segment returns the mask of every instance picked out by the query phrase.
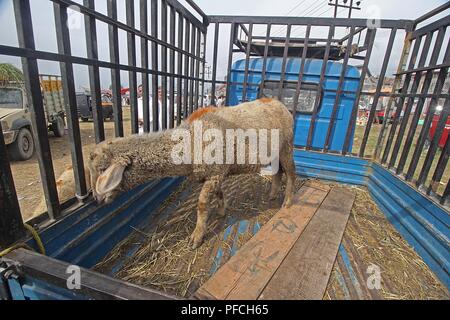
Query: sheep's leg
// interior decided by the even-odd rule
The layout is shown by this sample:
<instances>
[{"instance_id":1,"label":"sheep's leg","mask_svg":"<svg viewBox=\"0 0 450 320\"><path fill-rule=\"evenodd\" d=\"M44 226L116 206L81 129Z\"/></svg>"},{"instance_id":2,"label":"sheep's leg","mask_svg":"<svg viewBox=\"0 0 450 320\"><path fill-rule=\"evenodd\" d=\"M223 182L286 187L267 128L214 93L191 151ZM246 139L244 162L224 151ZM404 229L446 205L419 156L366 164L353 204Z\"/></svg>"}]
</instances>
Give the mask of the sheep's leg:
<instances>
[{"instance_id":1,"label":"sheep's leg","mask_svg":"<svg viewBox=\"0 0 450 320\"><path fill-rule=\"evenodd\" d=\"M217 212L220 217L224 217L225 215L226 205L222 188L220 187L219 187L216 194L218 202L218 212Z\"/></svg>"},{"instance_id":2,"label":"sheep's leg","mask_svg":"<svg viewBox=\"0 0 450 320\"><path fill-rule=\"evenodd\" d=\"M283 172L282 168L280 165L278 171L275 175L272 176L272 182L270 194L269 199L272 201L276 199L278 195L278 193L280 189Z\"/></svg>"},{"instance_id":3,"label":"sheep's leg","mask_svg":"<svg viewBox=\"0 0 450 320\"><path fill-rule=\"evenodd\" d=\"M215 177L207 181L206 181L202 189L199 197L197 215L197 222L196 227L190 238L190 243L193 249L197 248L201 245L204 236L206 232L206 227L209 215L208 206L211 202L211 197L217 194L221 186L222 178L218 177Z\"/></svg>"},{"instance_id":4,"label":"sheep's leg","mask_svg":"<svg viewBox=\"0 0 450 320\"><path fill-rule=\"evenodd\" d=\"M287 180L285 195L285 199L282 207L290 207L292 204L295 186L296 174L296 169L293 157L293 150L292 146L289 146L286 152L282 152L280 156L280 160L283 170L286 174Z\"/></svg>"}]
</instances>

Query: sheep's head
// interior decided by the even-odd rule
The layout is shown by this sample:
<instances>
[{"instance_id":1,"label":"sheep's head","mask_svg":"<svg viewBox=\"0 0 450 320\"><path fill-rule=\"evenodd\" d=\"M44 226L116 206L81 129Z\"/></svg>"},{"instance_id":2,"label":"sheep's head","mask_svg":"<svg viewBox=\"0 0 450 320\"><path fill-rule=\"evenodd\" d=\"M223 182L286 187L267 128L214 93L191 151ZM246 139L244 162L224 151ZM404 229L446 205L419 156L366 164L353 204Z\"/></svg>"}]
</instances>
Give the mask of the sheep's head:
<instances>
[{"instance_id":1,"label":"sheep's head","mask_svg":"<svg viewBox=\"0 0 450 320\"><path fill-rule=\"evenodd\" d=\"M125 157L118 158L113 156L109 149L112 143L111 143L102 144L97 147L94 152L91 153L88 166L89 166L91 186L94 198L96 199L99 204L104 203L110 203L122 192L121 187L124 172L131 162Z\"/></svg>"}]
</instances>

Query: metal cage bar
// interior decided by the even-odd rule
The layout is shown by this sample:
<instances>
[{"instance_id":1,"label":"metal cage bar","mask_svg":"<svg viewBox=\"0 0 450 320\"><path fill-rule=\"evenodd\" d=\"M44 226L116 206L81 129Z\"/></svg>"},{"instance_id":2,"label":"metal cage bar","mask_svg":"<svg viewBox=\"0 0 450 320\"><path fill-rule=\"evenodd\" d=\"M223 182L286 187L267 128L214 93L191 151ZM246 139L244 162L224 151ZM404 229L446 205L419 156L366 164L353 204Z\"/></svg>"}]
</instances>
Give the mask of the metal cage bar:
<instances>
[{"instance_id":1,"label":"metal cage bar","mask_svg":"<svg viewBox=\"0 0 450 320\"><path fill-rule=\"evenodd\" d=\"M169 84L169 99L170 103L169 114L169 128L171 129L175 127L175 106L176 102L175 97L175 76L171 76ZM170 35L169 37L171 45L175 46L176 38L176 12L174 8L170 6L170 24L169 31ZM175 61L176 61L175 57L176 51L171 49L169 54L169 58L170 64L169 62L170 73L173 74L175 73Z\"/></svg>"},{"instance_id":2,"label":"metal cage bar","mask_svg":"<svg viewBox=\"0 0 450 320\"><path fill-rule=\"evenodd\" d=\"M356 122L356 113L358 108L358 104L360 99L361 92L363 88L369 64L376 35L377 29L368 29L366 36L366 42L368 42L366 56L364 59L364 63L362 69L360 77L360 82L356 93L356 97L352 112L352 115L350 119L350 123L348 127L342 153L344 156L350 152L349 147L350 149L350 138L354 129Z\"/></svg>"},{"instance_id":3,"label":"metal cage bar","mask_svg":"<svg viewBox=\"0 0 450 320\"><path fill-rule=\"evenodd\" d=\"M394 167L396 161L400 146L402 142L405 131L408 124L412 109L415 98L413 97L409 97L404 107L404 115L400 125L399 131L394 145L389 163L388 168ZM419 68L424 67L429 51L433 35L432 34L428 34L422 50L421 56L419 60ZM416 73L414 79L410 93L414 95L416 94L423 75L420 71L420 73ZM406 98L401 97L402 105ZM436 47L438 46L436 43Z\"/></svg>"},{"instance_id":4,"label":"metal cage bar","mask_svg":"<svg viewBox=\"0 0 450 320\"><path fill-rule=\"evenodd\" d=\"M306 148L307 150L311 150L316 121L317 120L318 108L319 110L321 100L320 97L322 93L321 91L324 83L326 70L330 51L331 41L333 37L335 30L335 26L331 25L329 28L328 38L327 39L326 48L323 60L322 65L319 83L319 88L311 118Z\"/></svg>"},{"instance_id":5,"label":"metal cage bar","mask_svg":"<svg viewBox=\"0 0 450 320\"><path fill-rule=\"evenodd\" d=\"M86 182L83 158L81 136L78 116L76 92L74 78L73 64L69 62L67 63L60 63L60 68L64 94L65 106L71 153L72 165L74 173L76 194L81 198L85 198L88 194ZM54 12L56 33L58 37L58 53L66 55L71 55L71 49L70 36L68 26L68 20L67 7L54 3Z\"/></svg>"},{"instance_id":6,"label":"metal cage bar","mask_svg":"<svg viewBox=\"0 0 450 320\"><path fill-rule=\"evenodd\" d=\"M90 92L92 100L92 107L94 127L94 131L96 143L99 143L105 140L105 132L103 120L103 115L101 91L99 66L91 65L89 68ZM95 18L85 15L85 29L87 53L87 58L94 60L98 60L97 34L97 30ZM94 0L83 0L84 6L92 10L95 10Z\"/></svg>"},{"instance_id":7,"label":"metal cage bar","mask_svg":"<svg viewBox=\"0 0 450 320\"><path fill-rule=\"evenodd\" d=\"M247 41L246 54L245 61L244 80L243 85L242 100L243 102L247 101L247 92L249 73L250 53L252 41L253 28L253 24L250 24L249 27L247 34Z\"/></svg>"},{"instance_id":8,"label":"metal cage bar","mask_svg":"<svg viewBox=\"0 0 450 320\"><path fill-rule=\"evenodd\" d=\"M183 99L183 79L178 77L177 84L177 125L180 125L183 111L182 107ZM177 45L179 48L183 48L183 43L184 21L183 17L179 12L178 17L178 40ZM178 51L177 64L178 70L178 74L183 74L183 55Z\"/></svg>"},{"instance_id":9,"label":"metal cage bar","mask_svg":"<svg viewBox=\"0 0 450 320\"><path fill-rule=\"evenodd\" d=\"M337 86L336 96L330 118L330 123L327 130L325 143L324 148L324 152L328 152L331 144L332 132L334 128L338 111L340 107L341 96L348 64L351 53L354 34L355 34L355 27L350 27L350 33L348 39L347 46L341 73L339 79L338 88Z\"/></svg>"},{"instance_id":10,"label":"metal cage bar","mask_svg":"<svg viewBox=\"0 0 450 320\"><path fill-rule=\"evenodd\" d=\"M152 95L152 124L152 131L156 132L160 129L159 126L159 78L158 74L152 74L152 90L151 88ZM151 34L154 38L158 38L158 0L151 0ZM155 42L151 42L151 61L152 69L158 71L159 60L158 59L158 44Z\"/></svg>"},{"instance_id":11,"label":"metal cage bar","mask_svg":"<svg viewBox=\"0 0 450 320\"><path fill-rule=\"evenodd\" d=\"M385 115L389 116L391 112L393 106L395 102L395 97L399 96L396 92L401 83L402 77L399 73L405 69L412 45L411 32L407 32L405 38L401 56L397 69L397 73L394 80L391 91L389 95L389 101L387 106L385 110ZM381 160L380 156L382 148L385 138L385 134L387 131L387 127L388 121L384 121L376 143L373 159L377 160ZM385 96L381 93L377 93L381 96Z\"/></svg>"},{"instance_id":12,"label":"metal cage bar","mask_svg":"<svg viewBox=\"0 0 450 320\"><path fill-rule=\"evenodd\" d=\"M120 69L114 67L111 71L112 92L113 98L113 110L115 126L115 137L124 137L123 120L122 109L121 86L121 82ZM118 30L117 26L109 25L109 35L110 57L111 62L118 64L120 60L119 55L119 47ZM107 0L107 12L109 17L114 20L117 20L117 0Z\"/></svg>"},{"instance_id":13,"label":"metal cage bar","mask_svg":"<svg viewBox=\"0 0 450 320\"><path fill-rule=\"evenodd\" d=\"M392 52L394 42L397 32L397 28L393 28L391 31L381 70L377 86L372 105L370 111L367 124L360 149L359 157L364 158L365 154L365 150L367 145L367 143L374 119L375 115L376 109L378 105L386 74Z\"/></svg>"},{"instance_id":14,"label":"metal cage bar","mask_svg":"<svg viewBox=\"0 0 450 320\"><path fill-rule=\"evenodd\" d=\"M389 155L392 144L401 113L402 113L405 96L404 95L407 91L409 87L411 79L411 74L407 74L405 77L402 89L401 90L401 95L396 103L396 111L387 140L384 152L381 161L382 164L386 163L387 159ZM422 38L416 40L413 48L410 60L408 69L413 68L416 62Z\"/></svg>"},{"instance_id":15,"label":"metal cage bar","mask_svg":"<svg viewBox=\"0 0 450 320\"><path fill-rule=\"evenodd\" d=\"M184 84L183 107L183 116L185 120L188 117L190 113L189 108L189 79L185 77ZM185 34L184 38L185 42L184 41L185 47L185 51L189 53L191 42L191 27L190 23L186 19L185 24ZM190 60L189 56L185 55L184 60L184 72L185 76L189 76L190 68L190 63L189 65Z\"/></svg>"},{"instance_id":16,"label":"metal cage bar","mask_svg":"<svg viewBox=\"0 0 450 320\"><path fill-rule=\"evenodd\" d=\"M137 82L137 75L135 71L129 71L129 80L131 116L131 133L136 135L139 131L138 106L138 100L137 91L138 87ZM135 67L137 66L136 51L136 37L132 32L127 32L128 65ZM126 1L126 18L128 26L134 29L136 21L135 20L135 6L134 1Z\"/></svg>"},{"instance_id":17,"label":"metal cage bar","mask_svg":"<svg viewBox=\"0 0 450 320\"><path fill-rule=\"evenodd\" d=\"M448 72L448 68L443 68L440 72L437 79L434 91L434 95L431 99L430 104L428 108L429 110L424 121L420 135L413 154L405 179L410 182L413 178L426 140L428 136L428 134L439 98L438 93L442 91ZM449 60L449 51L450 47L449 45L446 55Z\"/></svg>"},{"instance_id":18,"label":"metal cage bar","mask_svg":"<svg viewBox=\"0 0 450 320\"><path fill-rule=\"evenodd\" d=\"M227 71L228 69L226 84L227 82L226 97L226 104L228 107L230 100L229 100L231 89L231 72L233 60L233 50L234 42L236 35L236 31L237 25L233 22L231 25L230 37L229 46L228 67Z\"/></svg>"},{"instance_id":19,"label":"metal cage bar","mask_svg":"<svg viewBox=\"0 0 450 320\"><path fill-rule=\"evenodd\" d=\"M406 139L404 143L404 147L396 170L396 174L402 173L414 138L415 133L417 129L419 118L422 113L423 108L426 99L420 96L415 109L413 118L411 122L408 134ZM436 43L431 56L430 63L431 65L435 65L437 63L445 34L445 28L441 28L436 39ZM431 85L433 74L433 70L428 70L425 76L424 81L421 92L423 95L429 91ZM409 98L409 103L413 103L413 98Z\"/></svg>"},{"instance_id":20,"label":"metal cage bar","mask_svg":"<svg viewBox=\"0 0 450 320\"><path fill-rule=\"evenodd\" d=\"M211 99L211 105L215 106L216 105L216 101L215 94L216 96L217 75L218 51L218 43L220 35L220 25L219 23L215 23L214 43L213 44L213 57L212 74L212 78Z\"/></svg>"},{"instance_id":21,"label":"metal cage bar","mask_svg":"<svg viewBox=\"0 0 450 320\"><path fill-rule=\"evenodd\" d=\"M161 125L162 125L161 129L165 131L168 127L167 117L168 113L168 107L167 92L168 80L167 76L163 75L161 82L161 103L162 121ZM163 42L167 42L167 26L168 20L167 3L163 0L161 3L161 39ZM166 46L161 46L161 71L166 72L168 67L167 62L167 58L168 50Z\"/></svg>"},{"instance_id":22,"label":"metal cage bar","mask_svg":"<svg viewBox=\"0 0 450 320\"><path fill-rule=\"evenodd\" d=\"M286 76L286 65L289 48L292 27L289 23L287 26L285 42L285 46L283 54L282 66L280 79L278 91L278 98L281 102L283 99L283 89Z\"/></svg>"},{"instance_id":23,"label":"metal cage bar","mask_svg":"<svg viewBox=\"0 0 450 320\"><path fill-rule=\"evenodd\" d=\"M199 101L200 89L200 85L201 81L195 79L194 103L194 111L196 111L200 106ZM201 47L202 41L201 39L202 35L201 30L197 28L197 38L196 49L195 53L197 57L201 55ZM200 61L196 59L195 64L195 78L199 80L200 74Z\"/></svg>"},{"instance_id":24,"label":"metal cage bar","mask_svg":"<svg viewBox=\"0 0 450 320\"><path fill-rule=\"evenodd\" d=\"M193 113L194 109L194 99L195 81L190 79L189 84L189 88L188 113L189 115ZM190 50L191 52L195 52L196 48L197 38L197 34L195 26L192 26L191 31L191 39ZM191 77L195 75L195 63L194 59L190 59L190 69L189 73Z\"/></svg>"},{"instance_id":25,"label":"metal cage bar","mask_svg":"<svg viewBox=\"0 0 450 320\"><path fill-rule=\"evenodd\" d=\"M301 59L301 64L298 77L299 77L296 88L296 92L294 98L294 103L293 114L294 120L296 119L297 113L297 108L301 90L303 79L307 54L308 50L309 40L311 32L311 25L309 24L306 29L306 33L304 41L304 46ZM296 125L296 121L295 120L294 122L294 126Z\"/></svg>"},{"instance_id":26,"label":"metal cage bar","mask_svg":"<svg viewBox=\"0 0 450 320\"><path fill-rule=\"evenodd\" d=\"M22 63L25 79L25 85L30 102L32 129L36 146L42 184L48 210L48 215L52 220L56 218L60 215L60 210L50 147L47 131L47 126L40 83L37 59L31 58L23 58ZM19 46L29 50L35 50L34 32L32 24L31 11L29 0L14 1L14 8Z\"/></svg>"},{"instance_id":27,"label":"metal cage bar","mask_svg":"<svg viewBox=\"0 0 450 320\"><path fill-rule=\"evenodd\" d=\"M425 183L435 156L437 150L439 145L439 141L444 130L447 120L450 115L450 98L447 98L444 104L444 107L441 115L440 116L434 136L431 142L423 165L420 173L419 177L416 182L416 186L419 187ZM450 88L449 91L450 94Z\"/></svg>"},{"instance_id":28,"label":"metal cage bar","mask_svg":"<svg viewBox=\"0 0 450 320\"><path fill-rule=\"evenodd\" d=\"M150 132L150 106L149 83L149 75L146 73L142 73L142 89L143 129L146 133ZM140 28L142 32L147 33L148 31L148 9L147 0L140 0ZM149 62L148 55L149 53L148 40L144 38L141 38L141 64L142 68L147 69L149 68Z\"/></svg>"},{"instance_id":29,"label":"metal cage bar","mask_svg":"<svg viewBox=\"0 0 450 320\"><path fill-rule=\"evenodd\" d=\"M3 134L0 134L0 198L3 200L0 203L0 248L6 248L22 238L25 234L25 230L17 196L14 182L8 157L7 150L4 139ZM0 133L3 131L0 121Z\"/></svg>"},{"instance_id":30,"label":"metal cage bar","mask_svg":"<svg viewBox=\"0 0 450 320\"><path fill-rule=\"evenodd\" d=\"M267 25L267 28L265 40L264 54L263 59L262 73L261 75L260 94L263 90L261 89L263 89L266 78L267 59L268 55L270 38L272 25L269 22Z\"/></svg>"}]
</instances>

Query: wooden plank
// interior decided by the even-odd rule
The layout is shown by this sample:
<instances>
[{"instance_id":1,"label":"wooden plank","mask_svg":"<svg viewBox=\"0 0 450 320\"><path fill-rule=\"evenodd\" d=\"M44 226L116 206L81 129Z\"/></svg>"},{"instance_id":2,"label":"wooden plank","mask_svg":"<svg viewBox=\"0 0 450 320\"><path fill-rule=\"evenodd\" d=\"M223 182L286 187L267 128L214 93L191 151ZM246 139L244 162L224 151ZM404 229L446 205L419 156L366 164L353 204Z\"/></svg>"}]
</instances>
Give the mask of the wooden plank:
<instances>
[{"instance_id":1,"label":"wooden plank","mask_svg":"<svg viewBox=\"0 0 450 320\"><path fill-rule=\"evenodd\" d=\"M313 181L308 181L294 197L294 204L289 208L283 208L249 241L210 279L198 291L195 296L201 299L223 299L256 300L270 279L281 264L326 197L331 188Z\"/></svg>"},{"instance_id":2,"label":"wooden plank","mask_svg":"<svg viewBox=\"0 0 450 320\"><path fill-rule=\"evenodd\" d=\"M347 189L341 188L333 188L317 212L288 255L270 281L259 298L268 300L275 299L297 300L301 299L312 300L318 300L323 298L337 255L338 251L348 220L355 197L354 193Z\"/></svg>"}]
</instances>

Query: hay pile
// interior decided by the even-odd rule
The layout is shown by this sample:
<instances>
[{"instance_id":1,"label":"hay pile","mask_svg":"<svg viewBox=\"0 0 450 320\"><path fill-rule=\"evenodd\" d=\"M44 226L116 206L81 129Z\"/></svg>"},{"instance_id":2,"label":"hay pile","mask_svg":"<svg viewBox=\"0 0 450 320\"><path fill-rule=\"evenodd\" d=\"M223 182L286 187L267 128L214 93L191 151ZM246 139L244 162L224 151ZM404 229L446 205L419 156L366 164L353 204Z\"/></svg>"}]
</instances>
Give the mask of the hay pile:
<instances>
[{"instance_id":1,"label":"hay pile","mask_svg":"<svg viewBox=\"0 0 450 320\"><path fill-rule=\"evenodd\" d=\"M257 224L262 227L266 223L278 212L284 198L284 189L279 192L278 199L272 203L268 201L271 179L256 175L244 175L229 178L224 184L224 192L227 202L227 217L221 218L215 215L216 203L212 205L208 230L204 243L198 250L191 250L188 245L188 239L195 227L197 203L201 185L186 181L160 207L152 220L142 230L136 230L122 242L98 265L94 269L101 272L110 274L126 281L182 297L189 297L205 282L209 279L212 269L217 269L229 259L232 251L237 250L253 236L253 227ZM365 293L362 299L449 299L449 293L427 266L388 221L364 188L348 187L356 193L356 198L344 236L343 242L348 249L352 266L360 278L360 286L365 286L367 265L375 264L381 268L382 289L375 292L363 288ZM336 261L324 299L341 299L348 298L342 289L342 271ZM249 222L247 230L236 238L239 222L245 220ZM224 253L218 266L214 259L220 247ZM304 181L298 179L296 185L297 191L303 185ZM229 237L224 241L224 234L228 227ZM126 260L122 265L116 266L120 260ZM347 279L346 284L352 283Z\"/></svg>"},{"instance_id":2,"label":"hay pile","mask_svg":"<svg viewBox=\"0 0 450 320\"><path fill-rule=\"evenodd\" d=\"M109 273L118 260L126 255L131 250L135 249L135 253L128 257L123 265L113 273L115 277L136 284L156 289L164 292L182 297L190 297L210 276L210 269L219 267L229 259L233 245L233 250L238 249L253 236L252 230L255 224L262 226L272 218L279 210L284 198L284 183L279 193L278 199L272 203L267 200L270 190L271 178L254 175L241 175L228 178L223 185L224 193L227 203L226 218L221 218L213 214L218 205L213 202L207 233L204 244L198 250L192 250L188 245L189 236L195 228L197 203L201 185L185 181L165 202L158 210L155 220L151 221L146 229L134 231L131 236L126 239L121 243L99 264L93 269L105 273ZM240 234L236 241L237 226L242 219L250 222L246 233ZM219 266L213 264L219 246L224 252ZM223 241L225 231L230 225L234 225L227 242ZM299 178L296 183L297 190L301 188L302 182Z\"/></svg>"},{"instance_id":3,"label":"hay pile","mask_svg":"<svg viewBox=\"0 0 450 320\"><path fill-rule=\"evenodd\" d=\"M379 266L381 271L381 290L372 291L368 290L369 296L366 298L379 299L450 299L449 293L446 288L436 277L414 250L393 227L374 202L365 188L351 187L357 195L344 236L344 243L352 250L347 250L354 270L362 276L361 286L365 286L367 278L367 267L373 264ZM330 280L325 298L330 299L332 293L335 299L344 299L345 295L339 282L338 267L336 263Z\"/></svg>"}]
</instances>

